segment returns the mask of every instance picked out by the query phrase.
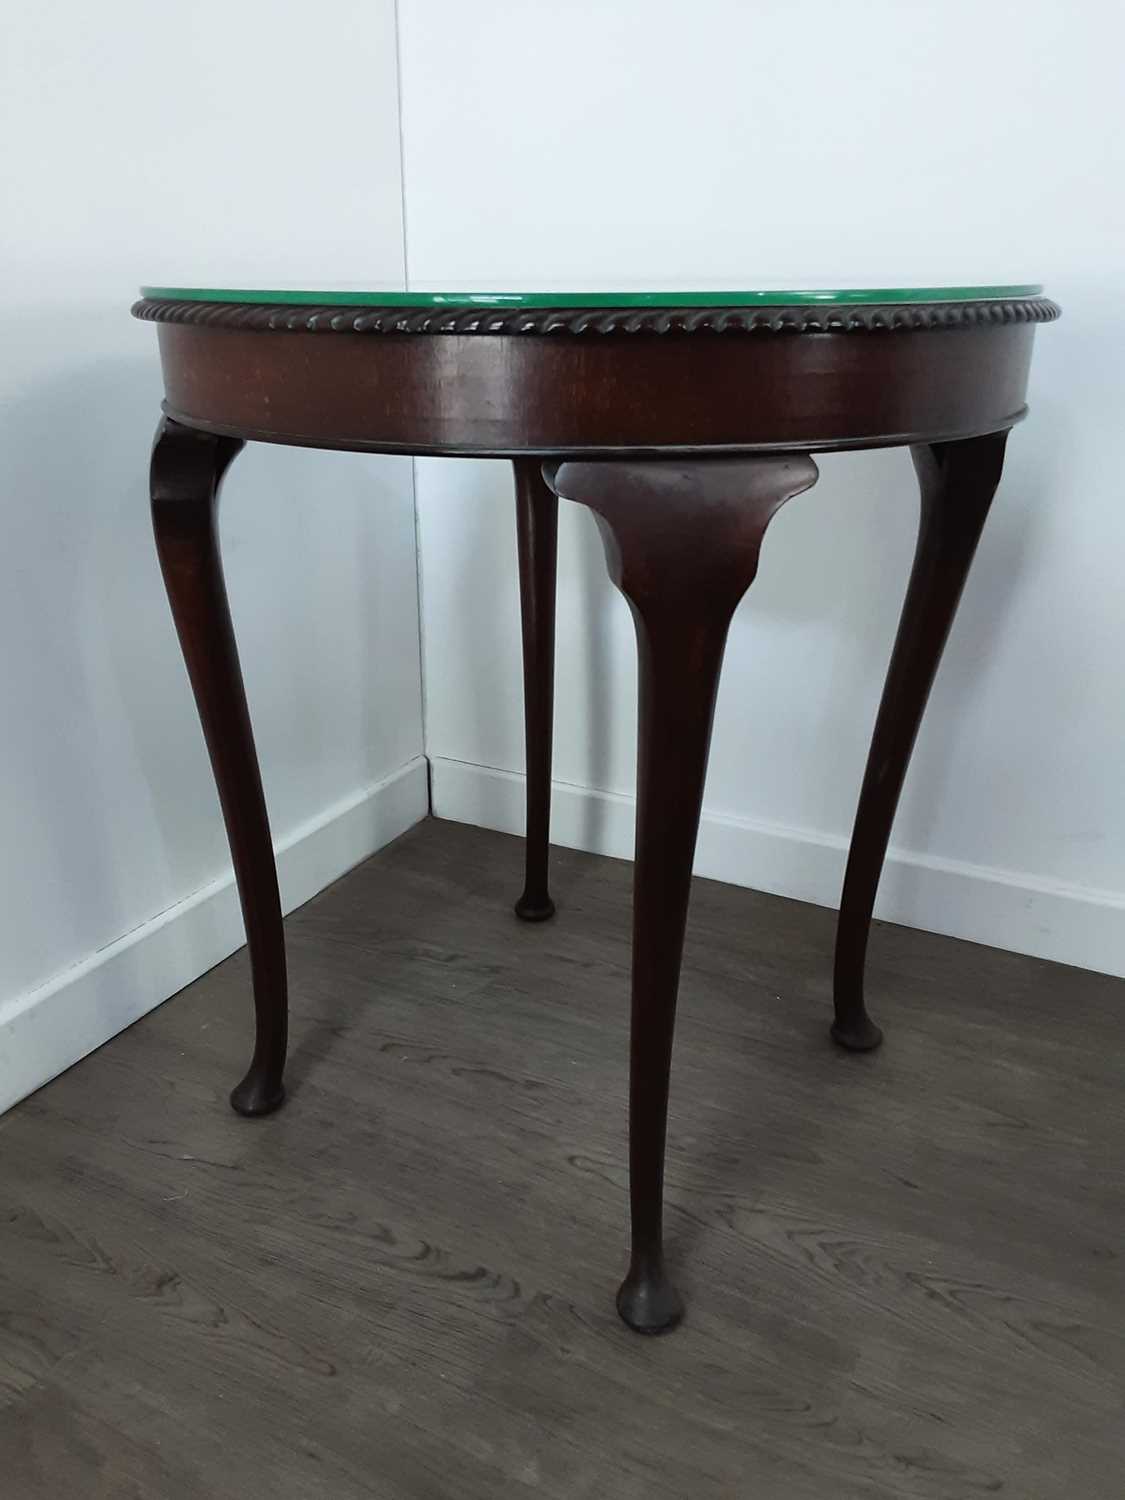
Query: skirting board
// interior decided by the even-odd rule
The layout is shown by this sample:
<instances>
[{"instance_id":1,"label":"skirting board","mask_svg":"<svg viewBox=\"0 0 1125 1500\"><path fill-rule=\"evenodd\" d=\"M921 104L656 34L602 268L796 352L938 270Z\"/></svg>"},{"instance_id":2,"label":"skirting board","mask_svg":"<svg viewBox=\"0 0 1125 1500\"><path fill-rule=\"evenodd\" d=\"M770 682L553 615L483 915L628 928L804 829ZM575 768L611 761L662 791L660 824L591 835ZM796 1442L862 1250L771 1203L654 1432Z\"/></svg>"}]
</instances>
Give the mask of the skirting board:
<instances>
[{"instance_id":1,"label":"skirting board","mask_svg":"<svg viewBox=\"0 0 1125 1500\"><path fill-rule=\"evenodd\" d=\"M892 847L888 853L875 913L882 920L1125 977L1125 893L1057 884L1016 872L941 859ZM838 905L848 841L809 830L759 822L703 809L695 866L695 874L830 907ZM524 776L440 757L431 757L431 805L434 816L521 835L524 830ZM552 843L629 860L633 854L634 800L621 795L558 782L553 784Z\"/></svg>"},{"instance_id":2,"label":"skirting board","mask_svg":"<svg viewBox=\"0 0 1125 1500\"><path fill-rule=\"evenodd\" d=\"M232 872L227 873L35 990L13 998L0 1008L0 1113L57 1075L238 949L246 941ZM304 903L337 878L425 817L428 810L427 762L419 756L387 778L326 809L282 838L275 848L283 906L287 913Z\"/></svg>"}]
</instances>

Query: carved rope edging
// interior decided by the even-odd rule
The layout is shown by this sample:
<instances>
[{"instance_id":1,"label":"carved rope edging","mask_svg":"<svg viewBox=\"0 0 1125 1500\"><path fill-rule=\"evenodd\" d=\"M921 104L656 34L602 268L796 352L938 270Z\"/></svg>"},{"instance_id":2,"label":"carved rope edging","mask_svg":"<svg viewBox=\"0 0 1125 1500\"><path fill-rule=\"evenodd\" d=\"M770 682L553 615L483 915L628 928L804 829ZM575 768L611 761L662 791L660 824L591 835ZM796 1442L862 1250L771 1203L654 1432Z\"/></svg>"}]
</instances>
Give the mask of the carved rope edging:
<instances>
[{"instance_id":1,"label":"carved rope edging","mask_svg":"<svg viewBox=\"0 0 1125 1500\"><path fill-rule=\"evenodd\" d=\"M1049 322L1061 316L1059 307L1044 296L1004 300L902 304L847 304L746 308L716 307L578 308L378 307L261 304L144 298L132 305L132 315L146 321L246 331L367 334L552 335L739 333L780 333L797 334L929 330Z\"/></svg>"}]
</instances>

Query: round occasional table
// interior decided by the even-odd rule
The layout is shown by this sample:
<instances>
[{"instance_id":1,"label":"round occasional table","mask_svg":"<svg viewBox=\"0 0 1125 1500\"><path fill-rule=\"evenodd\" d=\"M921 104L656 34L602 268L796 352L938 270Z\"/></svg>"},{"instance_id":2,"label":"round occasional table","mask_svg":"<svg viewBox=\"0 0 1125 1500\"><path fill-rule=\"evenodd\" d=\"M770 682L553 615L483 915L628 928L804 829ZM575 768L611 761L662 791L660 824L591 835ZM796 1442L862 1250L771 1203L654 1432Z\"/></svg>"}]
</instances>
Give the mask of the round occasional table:
<instances>
[{"instance_id":1,"label":"round occasional table","mask_svg":"<svg viewBox=\"0 0 1125 1500\"><path fill-rule=\"evenodd\" d=\"M859 800L838 920L832 1038L845 1049L870 1050L882 1040L863 1003L863 969L872 909L895 808L924 706L1001 470L1008 430L1022 418L1035 325L1059 316L1037 285L788 292L498 294L346 293L146 288L133 314L157 324L166 396L150 467L152 512L159 559L210 755L231 847L252 964L256 1038L250 1069L231 1095L240 1114L264 1115L282 1103L287 1027L286 969L280 904L268 821L216 543L216 502L222 476L246 440L370 452L512 458L514 464L523 627L528 780L526 886L515 910L528 921L552 915L547 876L558 496L595 512L612 576L635 615L640 666L630 1105L631 1262L616 1305L630 1328L656 1334L678 1322L683 1306L665 1268L662 1231L663 1162L674 1018L691 875L717 685L730 616L755 576L763 534L775 511L818 479L813 452L909 444L922 491L919 541Z\"/></svg>"}]
</instances>

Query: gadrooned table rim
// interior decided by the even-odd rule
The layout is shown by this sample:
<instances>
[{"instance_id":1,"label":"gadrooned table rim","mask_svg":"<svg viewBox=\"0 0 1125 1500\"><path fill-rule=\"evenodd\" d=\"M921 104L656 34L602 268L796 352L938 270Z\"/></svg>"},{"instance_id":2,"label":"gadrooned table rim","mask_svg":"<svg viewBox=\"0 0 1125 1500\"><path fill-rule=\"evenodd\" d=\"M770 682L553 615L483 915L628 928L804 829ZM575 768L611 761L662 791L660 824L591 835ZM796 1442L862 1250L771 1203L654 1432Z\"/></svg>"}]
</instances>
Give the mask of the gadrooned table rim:
<instances>
[{"instance_id":1,"label":"gadrooned table rim","mask_svg":"<svg viewBox=\"0 0 1125 1500\"><path fill-rule=\"evenodd\" d=\"M813 335L962 329L1055 321L1061 314L1058 305L1039 295L998 300L751 307L563 307L521 308L360 306L248 303L142 297L132 307L133 316L143 321L249 332L274 333L544 336L739 334Z\"/></svg>"}]
</instances>

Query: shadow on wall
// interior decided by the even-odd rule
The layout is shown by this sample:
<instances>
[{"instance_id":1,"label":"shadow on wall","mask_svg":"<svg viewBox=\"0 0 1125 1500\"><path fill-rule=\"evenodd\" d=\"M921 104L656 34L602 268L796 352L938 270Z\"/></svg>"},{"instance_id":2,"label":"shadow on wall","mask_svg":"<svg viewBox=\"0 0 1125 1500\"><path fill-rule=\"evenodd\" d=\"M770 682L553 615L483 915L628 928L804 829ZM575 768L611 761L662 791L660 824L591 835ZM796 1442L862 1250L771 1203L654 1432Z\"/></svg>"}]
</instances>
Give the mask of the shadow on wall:
<instances>
[{"instance_id":1,"label":"shadow on wall","mask_svg":"<svg viewBox=\"0 0 1125 1500\"><path fill-rule=\"evenodd\" d=\"M0 610L5 649L0 658L0 839L6 856L0 914L0 1030L13 1044L0 1050L0 1109L28 1092L233 950L241 937L224 830L201 731L157 563L149 510L148 457L162 393L151 330L131 322L112 297L7 317L0 331L8 388L0 392L0 489L7 532ZM414 527L408 461L252 444L231 471L221 514L221 545L273 832L289 848L290 900L303 899L381 838L387 805L394 823L404 815L396 794L380 804L377 785L422 753Z\"/></svg>"},{"instance_id":2,"label":"shadow on wall","mask_svg":"<svg viewBox=\"0 0 1125 1500\"><path fill-rule=\"evenodd\" d=\"M573 536L577 549L578 608L584 631L585 705L588 726L586 747L588 784L604 789L613 786L614 733L620 714L614 711L617 700L626 694L622 673L615 671L606 643L612 635L614 610L629 614L630 635L635 629L627 602L610 581L604 543L593 514L584 508L560 500L561 509L574 513ZM583 827L580 835L586 848L604 847L609 806L604 798L591 797L582 802ZM630 742L635 739L636 707L635 651L629 659L635 669L627 690L631 717L625 732Z\"/></svg>"},{"instance_id":3,"label":"shadow on wall","mask_svg":"<svg viewBox=\"0 0 1125 1500\"><path fill-rule=\"evenodd\" d=\"M705 804L737 808L742 814L783 822L797 765L803 813L832 806L832 790L822 784L819 756L856 708L846 701L893 632L917 524L917 493L906 457L880 453L818 456L821 481L782 509L767 532L758 574L736 612L727 642ZM635 786L636 646L628 607L607 579L604 551L593 520L581 507L567 507L573 514L570 577L560 577L560 616L571 609L562 592L571 587L578 597L576 629L582 635L581 669L590 785L632 794ZM584 834L595 840L606 809L602 800L588 801ZM855 738L855 755L864 754L870 722Z\"/></svg>"},{"instance_id":4,"label":"shadow on wall","mask_svg":"<svg viewBox=\"0 0 1125 1500\"><path fill-rule=\"evenodd\" d=\"M8 544L0 616L6 646L0 678L6 728L0 748L0 838L20 859L7 861L12 890L0 904L0 1001L34 988L223 875L230 859L203 740L159 572L149 517L147 470L161 389L155 354L82 360L80 348L62 375L60 353L74 345L75 317L13 323L4 332L6 347L19 346L25 368L46 348L57 370L52 378L27 382L0 411L0 460ZM415 565L407 460L309 452L253 443L237 460L226 483L221 526L224 564L275 837L366 788L420 752ZM82 313L91 344L118 348L132 330L121 311Z\"/></svg>"},{"instance_id":5,"label":"shadow on wall","mask_svg":"<svg viewBox=\"0 0 1125 1500\"><path fill-rule=\"evenodd\" d=\"M222 858L221 830L210 798L201 819L183 808L206 783L198 729L191 733L183 679L148 525L147 450L157 411L159 386L152 359L122 357L82 364L5 404L0 419L0 459L7 538L5 586L0 591L0 629L6 642L0 684L6 727L0 748L2 837L11 885L1 905L0 999L34 986L127 930L174 898L166 848L183 830L169 828L170 800L153 794L157 779L176 784L183 769L179 820L196 824L195 840L218 861ZM73 340L72 327L55 335Z\"/></svg>"},{"instance_id":6,"label":"shadow on wall","mask_svg":"<svg viewBox=\"0 0 1125 1500\"><path fill-rule=\"evenodd\" d=\"M893 451L815 455L820 476L816 485L784 506L766 532L758 574L733 620L717 714L712 798L754 819L842 832L852 813L886 659L910 563L918 517L917 490L907 455Z\"/></svg>"},{"instance_id":7,"label":"shadow on wall","mask_svg":"<svg viewBox=\"0 0 1125 1500\"><path fill-rule=\"evenodd\" d=\"M906 449L818 455L819 484L784 507L767 532L759 572L732 622L719 698L706 799L707 807L737 809L738 815L848 836L873 724L913 558L919 518L918 484ZM1007 471L970 580L908 785L911 839L925 849L943 816L962 738L974 732L973 704L988 691L991 663L1033 553L1054 477L1051 466L1022 462L1018 428L1009 447ZM577 669L583 691L573 705L582 716L588 786L632 792L634 777L635 682L625 681L633 662L632 627L622 640L614 609L627 610L608 582L600 539L590 518L580 511L575 521L561 526L560 625L573 607L583 647L570 666L560 638L560 708L572 688L564 677ZM583 838L596 848L607 808L603 799L586 800ZM576 593L576 606L563 598L567 588Z\"/></svg>"},{"instance_id":8,"label":"shadow on wall","mask_svg":"<svg viewBox=\"0 0 1125 1500\"><path fill-rule=\"evenodd\" d=\"M509 461L426 458L418 461L423 523L424 587L432 635L429 661L431 750L439 755L468 748L471 762L521 774L524 769L524 731L514 475ZM555 685L556 689L554 779L611 790L616 789L614 747L626 737L631 755L635 710L634 673L627 678L609 641L619 632L633 633L627 607L608 580L600 538L591 516L582 507L559 502L559 563ZM583 838L593 844L599 837L603 808L595 798L585 800ZM622 733L623 701L628 697L628 728Z\"/></svg>"},{"instance_id":9,"label":"shadow on wall","mask_svg":"<svg viewBox=\"0 0 1125 1500\"><path fill-rule=\"evenodd\" d=\"M493 748L518 736L522 745L522 687L519 672L520 621L516 585L515 494L512 466L505 460L422 459L439 485L445 482L449 465L456 464L467 482L457 497L456 535L459 545L453 581L453 620L464 620L467 626L451 643L457 653L456 670L449 681L456 686L457 701L465 714L468 742L494 757L488 764L504 765L504 757ZM493 608L480 610L480 581L492 576L497 559L510 555L510 569L502 568L501 576L509 586L508 599L492 599ZM514 660L515 674L508 676Z\"/></svg>"},{"instance_id":10,"label":"shadow on wall","mask_svg":"<svg viewBox=\"0 0 1125 1500\"><path fill-rule=\"evenodd\" d=\"M1051 443L1038 442L1018 425L1011 433L1006 451L1004 472L977 551L935 684L912 764L912 783L904 790L902 828L907 836L899 841L921 850L929 849L957 794L959 768L973 764L976 796L988 797L988 755L980 736L997 696L993 692L997 673L1002 670L1001 647L1012 628L1018 602L1037 563L1049 522L1051 500L1063 491L1058 457L1064 449L1061 413L1036 412L1043 429L1051 432ZM1032 733L1036 715L1029 695L1025 723L1007 725L1018 741ZM1026 807L1015 815L1028 816L1032 810Z\"/></svg>"},{"instance_id":11,"label":"shadow on wall","mask_svg":"<svg viewBox=\"0 0 1125 1500\"><path fill-rule=\"evenodd\" d=\"M785 719L805 730L795 746L773 744L774 765L783 765L789 748L805 761L804 821L847 837L914 554L919 524L919 491L907 448L819 456L820 483L781 512L766 540L761 571L746 603L746 630L776 639L790 659L793 693L805 701L781 705L785 684L765 678L766 693ZM973 730L973 708L986 686L996 646L1024 580L1028 556L1034 551L1050 474L1041 468L1029 494L1016 428L999 494L970 577L920 738L903 802L912 807L911 837L918 847L926 849L941 820L960 741ZM777 794L764 805L785 805ZM806 641L804 662L798 654L800 640Z\"/></svg>"}]
</instances>

